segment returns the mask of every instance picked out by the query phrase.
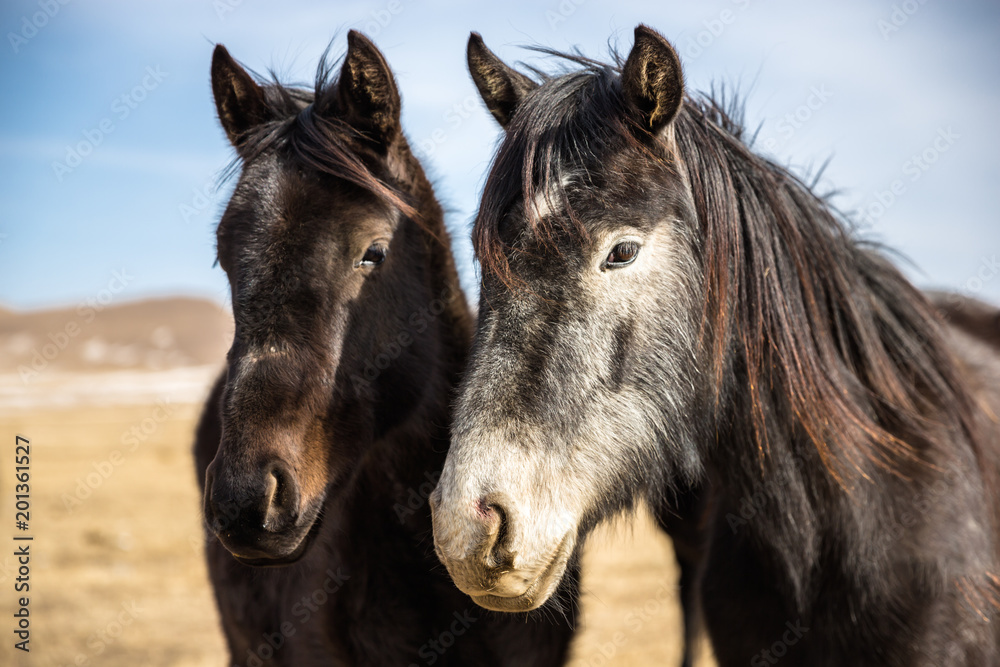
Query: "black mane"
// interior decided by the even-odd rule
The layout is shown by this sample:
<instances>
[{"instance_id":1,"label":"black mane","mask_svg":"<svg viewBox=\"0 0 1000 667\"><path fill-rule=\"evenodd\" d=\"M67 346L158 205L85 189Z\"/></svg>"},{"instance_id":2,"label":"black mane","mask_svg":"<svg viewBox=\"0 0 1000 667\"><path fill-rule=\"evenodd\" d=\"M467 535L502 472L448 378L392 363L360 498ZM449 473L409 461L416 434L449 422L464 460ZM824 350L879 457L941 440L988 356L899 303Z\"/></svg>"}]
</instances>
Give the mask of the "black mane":
<instances>
[{"instance_id":1,"label":"black mane","mask_svg":"<svg viewBox=\"0 0 1000 667\"><path fill-rule=\"evenodd\" d=\"M256 127L242 139L238 153L223 172L223 179L229 179L238 172L242 164L272 150L289 151L302 165L354 184L410 217L418 217L411 197L374 172L358 154L363 154L366 141L365 136L346 123L318 111L337 104L340 59L331 59L328 48L319 61L312 90L281 83L272 71L268 78L252 72L264 91L268 114L271 120Z\"/></svg>"}]
</instances>

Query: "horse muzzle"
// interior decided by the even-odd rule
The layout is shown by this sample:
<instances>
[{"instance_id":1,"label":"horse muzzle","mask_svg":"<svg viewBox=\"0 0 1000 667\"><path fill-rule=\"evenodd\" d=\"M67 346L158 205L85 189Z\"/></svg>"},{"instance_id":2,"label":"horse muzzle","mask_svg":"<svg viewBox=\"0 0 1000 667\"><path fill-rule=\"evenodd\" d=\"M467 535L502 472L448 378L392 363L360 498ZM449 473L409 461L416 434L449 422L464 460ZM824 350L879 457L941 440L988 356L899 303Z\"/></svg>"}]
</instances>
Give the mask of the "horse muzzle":
<instances>
[{"instance_id":1,"label":"horse muzzle","mask_svg":"<svg viewBox=\"0 0 1000 667\"><path fill-rule=\"evenodd\" d=\"M499 494L490 494L472 503L466 512L451 512L442 505L440 487L430 496L436 552L458 588L471 597L476 604L490 610L508 612L526 612L542 606L557 589L572 556L575 544L575 532L566 532L555 547L547 550L527 549L516 550L517 512L513 504Z\"/></svg>"},{"instance_id":2,"label":"horse muzzle","mask_svg":"<svg viewBox=\"0 0 1000 667\"><path fill-rule=\"evenodd\" d=\"M275 460L253 471L239 471L223 465L217 459L207 470L204 508L206 523L223 545L239 561L249 565L266 566L286 565L298 560L306 551L314 533L319 503L312 502L306 511L302 510L302 491L293 470L281 460Z\"/></svg>"}]
</instances>

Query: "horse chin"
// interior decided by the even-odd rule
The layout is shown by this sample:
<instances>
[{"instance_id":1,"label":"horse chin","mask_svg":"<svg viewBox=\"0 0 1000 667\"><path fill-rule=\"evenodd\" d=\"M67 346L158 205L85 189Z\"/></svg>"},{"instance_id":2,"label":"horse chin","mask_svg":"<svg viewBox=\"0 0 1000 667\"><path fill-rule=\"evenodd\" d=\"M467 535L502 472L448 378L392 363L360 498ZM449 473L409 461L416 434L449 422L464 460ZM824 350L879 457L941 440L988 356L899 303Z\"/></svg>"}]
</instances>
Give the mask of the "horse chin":
<instances>
[{"instance_id":1,"label":"horse chin","mask_svg":"<svg viewBox=\"0 0 1000 667\"><path fill-rule=\"evenodd\" d=\"M283 567L291 565L302 559L312 547L318 535L322 522L322 513L318 511L313 512L314 517L309 527L294 546L291 551L273 556L264 556L246 557L233 553L233 558L238 562L244 565L260 568L277 567Z\"/></svg>"},{"instance_id":2,"label":"horse chin","mask_svg":"<svg viewBox=\"0 0 1000 667\"><path fill-rule=\"evenodd\" d=\"M559 545L555 553L548 563L522 593L508 596L490 593L470 593L470 596L476 604L488 610L511 613L532 611L544 605L558 589L572 556L575 541L569 533Z\"/></svg>"}]
</instances>

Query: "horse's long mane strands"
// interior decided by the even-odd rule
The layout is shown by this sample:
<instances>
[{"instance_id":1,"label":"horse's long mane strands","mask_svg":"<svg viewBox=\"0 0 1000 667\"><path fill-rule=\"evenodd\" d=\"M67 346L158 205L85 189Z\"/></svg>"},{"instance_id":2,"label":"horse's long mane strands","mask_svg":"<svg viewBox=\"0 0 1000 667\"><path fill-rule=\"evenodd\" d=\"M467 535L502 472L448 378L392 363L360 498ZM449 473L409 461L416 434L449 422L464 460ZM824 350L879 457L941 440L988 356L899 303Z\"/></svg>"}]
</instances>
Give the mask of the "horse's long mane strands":
<instances>
[{"instance_id":1,"label":"horse's long mane strands","mask_svg":"<svg viewBox=\"0 0 1000 667\"><path fill-rule=\"evenodd\" d=\"M276 119L258 126L242 140L239 154L224 172L223 179L229 178L238 172L241 163L248 162L268 150L282 144L286 145L293 155L305 165L318 171L347 181L369 192L415 221L421 222L419 213L407 196L375 175L359 156L358 147L366 141L358 131L344 123L317 112L317 106L333 104L337 92L338 80L335 74L338 61L329 58L329 47L318 62L313 91L281 84L273 73L270 78L256 77L263 88L270 116Z\"/></svg>"},{"instance_id":2,"label":"horse's long mane strands","mask_svg":"<svg viewBox=\"0 0 1000 667\"><path fill-rule=\"evenodd\" d=\"M645 145L636 138L635 130L624 111L624 102L617 93L617 67L599 62L577 54L566 54L543 48L535 48L538 52L559 57L581 66L580 70L553 77L538 70L531 70L546 83L546 94L538 96L517 115L506 131L508 137L501 145L484 187L482 203L473 232L473 244L484 274L495 275L511 286L521 286L521 282L511 270L504 252L511 240L502 238L503 220L513 203L520 199L530 230L545 242L552 241L555 233L570 233L586 239L587 229L575 214L565 195L565 178L584 174L574 174L574 166L585 163L625 138L634 149L645 150ZM535 205L539 195L549 198L552 194L566 213L571 226L562 228L559 221L540 214Z\"/></svg>"},{"instance_id":3,"label":"horse's long mane strands","mask_svg":"<svg viewBox=\"0 0 1000 667\"><path fill-rule=\"evenodd\" d=\"M945 429L973 439L971 406L952 356L943 340L938 316L924 297L869 244L851 237L845 220L788 170L758 156L716 119L723 111L710 101L689 102L678 119L676 137L694 193L703 242L707 321L713 325L715 376L722 377L725 350L732 339L743 351L758 446L769 429L763 404L766 391L785 397L796 422L812 440L831 473L844 485L849 468L864 476L865 460L902 476L905 462L934 462L928 454Z\"/></svg>"},{"instance_id":4,"label":"horse's long mane strands","mask_svg":"<svg viewBox=\"0 0 1000 667\"><path fill-rule=\"evenodd\" d=\"M913 465L934 465L933 444L948 431L974 440L971 403L963 387L955 361L944 342L938 316L923 295L880 255L875 245L852 238L848 221L789 170L755 154L743 139L742 123L728 112L741 107L738 96L723 101L710 96L688 97L673 126L674 146L639 135L626 112L617 67L572 55L556 54L583 68L546 81L540 91L529 93L509 126L484 189L482 206L473 231L473 242L484 276L494 275L513 287L517 282L506 257L517 236L504 225L512 206L521 198L529 231L542 241L557 232L587 235L574 215L539 217L532 204L538 191L567 201L560 175L611 149L635 148L684 174L691 186L700 232L700 253L705 284L703 343L711 359L718 393L736 358L743 369L738 390L749 395L754 436L763 467L769 448L768 432L780 425L774 410L788 411L795 430L811 439L830 473L847 489L873 465L906 479Z\"/></svg>"}]
</instances>

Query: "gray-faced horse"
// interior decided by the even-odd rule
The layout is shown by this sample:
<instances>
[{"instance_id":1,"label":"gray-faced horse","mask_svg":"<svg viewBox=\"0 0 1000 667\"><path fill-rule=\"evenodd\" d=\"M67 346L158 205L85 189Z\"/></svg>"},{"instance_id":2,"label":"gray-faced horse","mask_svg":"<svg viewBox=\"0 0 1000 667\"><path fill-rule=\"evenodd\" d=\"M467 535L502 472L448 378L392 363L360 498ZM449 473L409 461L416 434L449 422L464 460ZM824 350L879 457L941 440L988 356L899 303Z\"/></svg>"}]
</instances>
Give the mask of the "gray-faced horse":
<instances>
[{"instance_id":1,"label":"gray-faced horse","mask_svg":"<svg viewBox=\"0 0 1000 667\"><path fill-rule=\"evenodd\" d=\"M486 608L518 611L540 606L553 594L592 527L644 498L658 507L677 489L708 481L711 491L707 549L699 581L705 620L719 664L928 666L1000 664L1000 356L987 337L941 318L935 307L872 246L854 238L836 211L787 170L754 153L741 138L741 128L715 102L686 96L679 57L662 35L640 25L630 54L612 66L569 55L577 70L538 82L504 64L473 35L469 61L484 101L507 130L487 180L473 235L482 274L479 322L453 422L452 446L432 501L436 549L458 586Z\"/></svg>"},{"instance_id":2,"label":"gray-faced horse","mask_svg":"<svg viewBox=\"0 0 1000 667\"><path fill-rule=\"evenodd\" d=\"M323 58L313 92L258 82L218 46L212 61L212 82L219 118L239 157L239 178L218 228L218 259L231 284L235 334L226 371L215 385L199 424L195 453L209 535L207 563L234 665L559 665L565 660L576 606L572 590L546 613L519 618L484 615L453 585L433 554L429 509L424 501L439 473L449 444L449 402L466 357L473 323L459 285L441 210L430 184L400 129L400 94L383 56L368 39L352 30L338 78Z\"/></svg>"}]
</instances>

